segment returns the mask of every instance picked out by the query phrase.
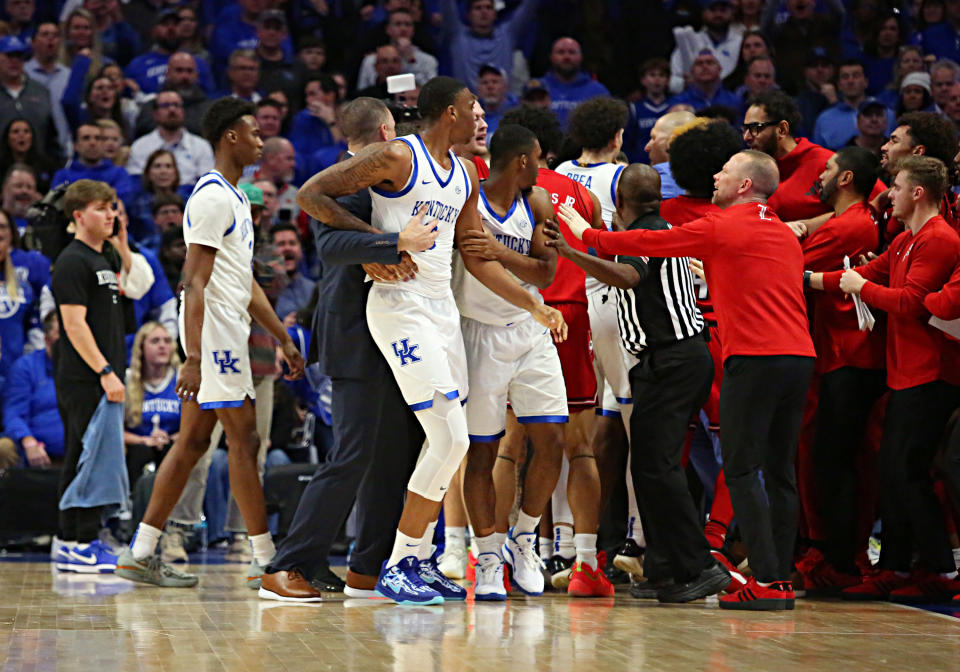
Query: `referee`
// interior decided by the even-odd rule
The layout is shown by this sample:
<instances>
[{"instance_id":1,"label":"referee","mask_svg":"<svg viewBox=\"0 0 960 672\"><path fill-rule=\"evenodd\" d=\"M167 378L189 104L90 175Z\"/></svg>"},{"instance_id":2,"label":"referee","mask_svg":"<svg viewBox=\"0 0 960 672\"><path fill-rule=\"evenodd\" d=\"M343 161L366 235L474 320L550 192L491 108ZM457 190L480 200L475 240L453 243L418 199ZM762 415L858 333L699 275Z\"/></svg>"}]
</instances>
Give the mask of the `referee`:
<instances>
[{"instance_id":1,"label":"referee","mask_svg":"<svg viewBox=\"0 0 960 672\"><path fill-rule=\"evenodd\" d=\"M590 256L567 245L557 229L548 229L549 244L601 282L618 288L618 314L621 339L627 350L640 359L629 373L634 402L630 423L631 436L644 442L642 450L634 450L631 459L631 471L649 551L657 552L674 581L663 586L656 595L661 602L687 602L720 592L730 583L730 574L712 558L688 486L681 460L687 425L707 400L713 377L713 362L705 341L705 323L696 304L696 295L688 258L655 258L618 256L615 262ZM660 176L648 165L634 164L624 170L617 186L617 213L621 222L632 222L627 229L664 230L671 226L659 216Z\"/></svg>"}]
</instances>

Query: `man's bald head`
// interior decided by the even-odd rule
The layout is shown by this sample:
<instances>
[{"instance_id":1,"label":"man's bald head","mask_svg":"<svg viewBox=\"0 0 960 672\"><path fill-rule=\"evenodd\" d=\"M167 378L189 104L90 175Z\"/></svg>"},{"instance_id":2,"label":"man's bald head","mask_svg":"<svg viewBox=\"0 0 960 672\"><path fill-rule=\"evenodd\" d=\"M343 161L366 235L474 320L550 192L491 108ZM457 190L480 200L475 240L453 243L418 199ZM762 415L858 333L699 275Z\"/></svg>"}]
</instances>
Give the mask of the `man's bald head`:
<instances>
[{"instance_id":1,"label":"man's bald head","mask_svg":"<svg viewBox=\"0 0 960 672\"><path fill-rule=\"evenodd\" d=\"M742 174L752 180L754 190L765 199L769 198L776 190L779 183L779 170L775 159L766 153L755 150L746 150L739 152Z\"/></svg>"},{"instance_id":2,"label":"man's bald head","mask_svg":"<svg viewBox=\"0 0 960 672\"><path fill-rule=\"evenodd\" d=\"M650 139L644 150L649 154L651 164L655 165L669 161L668 145L674 130L694 120L696 115L688 111L669 112L658 119L651 130Z\"/></svg>"},{"instance_id":3,"label":"man's bald head","mask_svg":"<svg viewBox=\"0 0 960 672\"><path fill-rule=\"evenodd\" d=\"M198 80L198 73L195 59L190 53L184 52L176 52L169 57L164 85L168 88L175 89L187 89L195 85Z\"/></svg>"},{"instance_id":4,"label":"man's bald head","mask_svg":"<svg viewBox=\"0 0 960 672\"><path fill-rule=\"evenodd\" d=\"M719 172L714 177L715 190L714 188L713 202L721 208L725 208L747 202L766 201L775 191L779 182L779 171L775 160L768 154L755 150L744 150L731 157Z\"/></svg>"},{"instance_id":5,"label":"man's bald head","mask_svg":"<svg viewBox=\"0 0 960 672\"><path fill-rule=\"evenodd\" d=\"M263 147L262 156L265 159L275 154L283 152L289 148L292 149L293 147L289 140L281 137L274 137L266 140Z\"/></svg>"},{"instance_id":6,"label":"man's bald head","mask_svg":"<svg viewBox=\"0 0 960 672\"><path fill-rule=\"evenodd\" d=\"M659 173L649 165L643 164L631 164L624 169L620 177L617 188L617 205L622 214L627 210L631 210L635 215L649 205L659 202L661 197L661 182Z\"/></svg>"}]
</instances>

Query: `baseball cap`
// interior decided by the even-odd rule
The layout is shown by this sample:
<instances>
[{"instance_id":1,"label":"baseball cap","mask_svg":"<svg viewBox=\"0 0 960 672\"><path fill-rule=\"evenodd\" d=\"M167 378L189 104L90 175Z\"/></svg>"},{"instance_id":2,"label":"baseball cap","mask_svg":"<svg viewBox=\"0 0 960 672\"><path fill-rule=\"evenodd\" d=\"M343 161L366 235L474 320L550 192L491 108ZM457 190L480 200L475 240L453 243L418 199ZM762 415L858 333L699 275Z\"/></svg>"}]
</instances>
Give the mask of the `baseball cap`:
<instances>
[{"instance_id":1,"label":"baseball cap","mask_svg":"<svg viewBox=\"0 0 960 672\"><path fill-rule=\"evenodd\" d=\"M807 52L806 63L808 67L820 62L826 62L832 64L836 64L836 61L826 48L822 47L813 47Z\"/></svg>"},{"instance_id":2,"label":"baseball cap","mask_svg":"<svg viewBox=\"0 0 960 672\"><path fill-rule=\"evenodd\" d=\"M931 78L929 74L924 72L910 72L902 80L900 86L900 91L902 91L905 87L913 85L923 87L927 92L931 92Z\"/></svg>"},{"instance_id":3,"label":"baseball cap","mask_svg":"<svg viewBox=\"0 0 960 672\"><path fill-rule=\"evenodd\" d=\"M868 109L873 107L877 107L885 109L886 105L882 101L875 97L868 97L861 101L857 109L859 115L864 112Z\"/></svg>"},{"instance_id":4,"label":"baseball cap","mask_svg":"<svg viewBox=\"0 0 960 672\"><path fill-rule=\"evenodd\" d=\"M701 7L705 9L718 4L733 5L732 0L700 0Z\"/></svg>"},{"instance_id":5,"label":"baseball cap","mask_svg":"<svg viewBox=\"0 0 960 672\"><path fill-rule=\"evenodd\" d=\"M0 37L0 53L7 54L18 53L31 54L31 49L29 45L15 36L11 35Z\"/></svg>"},{"instance_id":6,"label":"baseball cap","mask_svg":"<svg viewBox=\"0 0 960 672\"><path fill-rule=\"evenodd\" d=\"M485 64L480 67L478 73L478 77L482 77L486 74L495 74L499 75L504 78L506 78L506 73L502 69L490 64Z\"/></svg>"},{"instance_id":7,"label":"baseball cap","mask_svg":"<svg viewBox=\"0 0 960 672\"><path fill-rule=\"evenodd\" d=\"M179 20L178 9L173 7L168 6L158 11L156 18L156 22L159 23L172 18L172 19Z\"/></svg>"},{"instance_id":8,"label":"baseball cap","mask_svg":"<svg viewBox=\"0 0 960 672\"><path fill-rule=\"evenodd\" d=\"M260 206L264 206L263 191L259 188L250 183L241 183L239 187L247 196L251 206L257 205Z\"/></svg>"},{"instance_id":9,"label":"baseball cap","mask_svg":"<svg viewBox=\"0 0 960 672\"><path fill-rule=\"evenodd\" d=\"M286 16L283 11L275 9L267 10L260 13L257 18L257 22L259 25L263 25L270 21L275 21L281 23L285 28L287 25L287 21Z\"/></svg>"}]
</instances>

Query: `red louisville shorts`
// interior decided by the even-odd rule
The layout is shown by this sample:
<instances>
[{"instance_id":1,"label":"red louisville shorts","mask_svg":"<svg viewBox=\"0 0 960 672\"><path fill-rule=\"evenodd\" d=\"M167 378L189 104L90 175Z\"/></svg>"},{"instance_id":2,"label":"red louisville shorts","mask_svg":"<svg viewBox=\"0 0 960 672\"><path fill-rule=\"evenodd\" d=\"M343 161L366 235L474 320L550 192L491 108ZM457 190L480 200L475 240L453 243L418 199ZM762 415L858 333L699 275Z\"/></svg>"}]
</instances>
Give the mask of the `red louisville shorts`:
<instances>
[{"instance_id":1,"label":"red louisville shorts","mask_svg":"<svg viewBox=\"0 0 960 672\"><path fill-rule=\"evenodd\" d=\"M550 305L559 310L568 326L567 340L556 345L565 382L569 412L575 413L595 406L597 386L592 354L590 328L587 308L587 304L575 303L559 303Z\"/></svg>"},{"instance_id":2,"label":"red louisville shorts","mask_svg":"<svg viewBox=\"0 0 960 672\"><path fill-rule=\"evenodd\" d=\"M708 348L713 359L715 372L709 397L703 409L708 419L710 431L719 431L720 425L719 403L723 372L722 350L717 325L709 324L709 335Z\"/></svg>"}]
</instances>

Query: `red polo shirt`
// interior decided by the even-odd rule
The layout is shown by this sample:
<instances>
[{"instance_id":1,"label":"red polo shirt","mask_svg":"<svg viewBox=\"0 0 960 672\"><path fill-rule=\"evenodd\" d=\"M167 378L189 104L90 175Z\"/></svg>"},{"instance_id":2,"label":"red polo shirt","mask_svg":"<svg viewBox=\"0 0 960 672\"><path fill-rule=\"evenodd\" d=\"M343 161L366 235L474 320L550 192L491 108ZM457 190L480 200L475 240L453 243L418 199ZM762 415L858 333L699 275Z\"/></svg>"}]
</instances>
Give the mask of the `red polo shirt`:
<instances>
[{"instance_id":1,"label":"red polo shirt","mask_svg":"<svg viewBox=\"0 0 960 672\"><path fill-rule=\"evenodd\" d=\"M901 390L952 377L941 364L945 338L944 333L928 324L929 314L924 305L924 297L944 286L960 258L960 238L938 214L928 220L915 235L909 229L897 236L886 251L868 264L856 270L867 280L860 295L867 304L888 313L886 358L887 362L887 382L890 389ZM824 289L838 291L842 270L823 275Z\"/></svg>"},{"instance_id":2,"label":"red polo shirt","mask_svg":"<svg viewBox=\"0 0 960 672\"><path fill-rule=\"evenodd\" d=\"M665 230L637 230L626 232L604 232L591 229L584 233L584 243L604 253L658 257L692 256L703 260L718 322L724 360L733 355L793 355L814 357L815 353L809 332L805 302L802 287L803 255L795 235L765 203L744 203L715 212L681 226Z\"/></svg>"}]
</instances>

